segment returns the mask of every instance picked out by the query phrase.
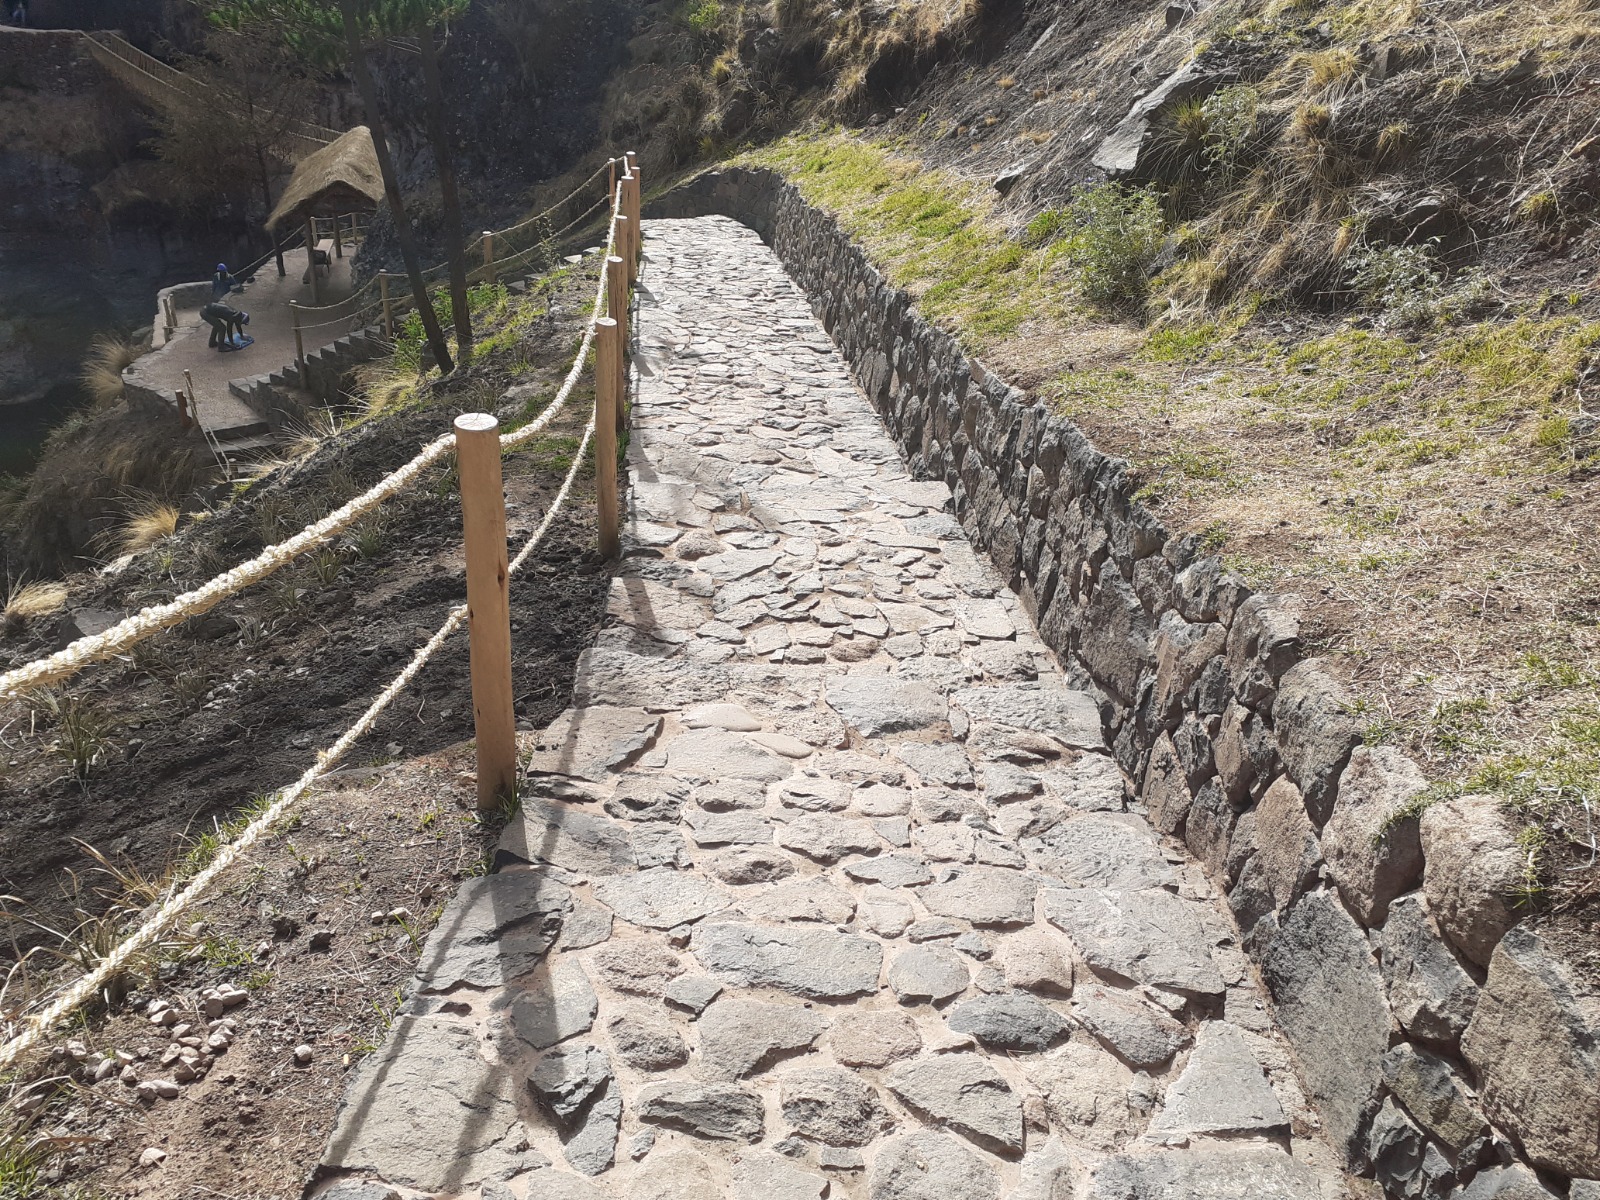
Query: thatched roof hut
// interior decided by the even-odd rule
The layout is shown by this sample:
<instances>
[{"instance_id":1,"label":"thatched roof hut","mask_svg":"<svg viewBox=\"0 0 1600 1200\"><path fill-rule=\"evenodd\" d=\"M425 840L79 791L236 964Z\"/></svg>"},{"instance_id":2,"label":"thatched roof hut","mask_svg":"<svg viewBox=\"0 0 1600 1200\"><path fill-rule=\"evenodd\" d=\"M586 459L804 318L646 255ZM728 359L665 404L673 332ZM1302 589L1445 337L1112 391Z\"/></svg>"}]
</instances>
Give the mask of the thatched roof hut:
<instances>
[{"instance_id":1,"label":"thatched roof hut","mask_svg":"<svg viewBox=\"0 0 1600 1200\"><path fill-rule=\"evenodd\" d=\"M380 169L370 133L366 126L356 126L325 147L302 159L296 166L288 185L266 223L267 228L274 231L282 225L293 229L311 217L330 217L375 210L385 197Z\"/></svg>"}]
</instances>

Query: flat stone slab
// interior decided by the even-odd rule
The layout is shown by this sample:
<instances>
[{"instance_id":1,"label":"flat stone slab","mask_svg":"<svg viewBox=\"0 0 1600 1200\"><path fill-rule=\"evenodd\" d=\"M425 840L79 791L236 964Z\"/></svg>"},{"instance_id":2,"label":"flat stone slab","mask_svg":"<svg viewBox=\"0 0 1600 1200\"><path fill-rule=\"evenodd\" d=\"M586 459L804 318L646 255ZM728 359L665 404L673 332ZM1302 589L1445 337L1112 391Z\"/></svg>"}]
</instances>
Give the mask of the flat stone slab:
<instances>
[{"instance_id":1,"label":"flat stone slab","mask_svg":"<svg viewBox=\"0 0 1600 1200\"><path fill-rule=\"evenodd\" d=\"M1001 927L1031 924L1034 919L1034 900L1040 888L1035 880L1019 872L980 867L953 869L933 883L918 889L918 894L929 911L937 915L965 920L982 927Z\"/></svg>"},{"instance_id":2,"label":"flat stone slab","mask_svg":"<svg viewBox=\"0 0 1600 1200\"><path fill-rule=\"evenodd\" d=\"M1209 952L1210 941L1191 903L1163 890L1125 891L1087 888L1078 890L1048 889L1043 894L1044 911L1049 922L1068 934L1089 964L1101 971L1149 985L1201 996L1220 996L1226 988Z\"/></svg>"},{"instance_id":3,"label":"flat stone slab","mask_svg":"<svg viewBox=\"0 0 1600 1200\"><path fill-rule=\"evenodd\" d=\"M341 1171L381 1173L386 1180L425 1192L457 1191L545 1163L536 1153L526 1150L526 1134L517 1113L516 1096L520 1083L515 1074L481 1059L473 1026L446 1016L401 1016L382 1047L364 1060L347 1087L322 1164ZM430 1136L417 1136L424 1127Z\"/></svg>"},{"instance_id":4,"label":"flat stone slab","mask_svg":"<svg viewBox=\"0 0 1600 1200\"><path fill-rule=\"evenodd\" d=\"M1068 887L1097 887L1118 890L1135 890L1176 886L1176 874L1166 861L1148 824L1138 817L1126 817L1105 813L1090 813L1059 823L1041 837L1025 838L1020 845L1034 866L1054 876Z\"/></svg>"},{"instance_id":5,"label":"flat stone slab","mask_svg":"<svg viewBox=\"0 0 1600 1200\"><path fill-rule=\"evenodd\" d=\"M632 761L651 744L662 725L662 719L641 709L595 706L581 709L569 709L538 735L526 768L530 774L562 775L593 781L602 781Z\"/></svg>"},{"instance_id":6,"label":"flat stone slab","mask_svg":"<svg viewBox=\"0 0 1600 1200\"><path fill-rule=\"evenodd\" d=\"M594 896L628 923L652 929L668 929L698 920L729 905L730 897L722 888L698 876L667 868L657 868L630 875L603 879L594 885Z\"/></svg>"},{"instance_id":7,"label":"flat stone slab","mask_svg":"<svg viewBox=\"0 0 1600 1200\"><path fill-rule=\"evenodd\" d=\"M827 681L825 695L826 703L863 736L869 737L930 727L943 721L947 714L946 702L938 692L922 683L904 681L885 676L854 675L831 678Z\"/></svg>"},{"instance_id":8,"label":"flat stone slab","mask_svg":"<svg viewBox=\"0 0 1600 1200\"><path fill-rule=\"evenodd\" d=\"M1020 1153L1023 1145L1023 1116L1021 1100L989 1062L977 1054L948 1054L916 1059L889 1070L885 1084L906 1104L992 1152L1008 1157Z\"/></svg>"},{"instance_id":9,"label":"flat stone slab","mask_svg":"<svg viewBox=\"0 0 1600 1200\"><path fill-rule=\"evenodd\" d=\"M797 1005L723 997L710 1004L701 1015L697 1025L702 1058L706 1071L712 1078L737 1079L768 1067L776 1057L810 1047L828 1027L828 1021L814 1010Z\"/></svg>"},{"instance_id":10,"label":"flat stone slab","mask_svg":"<svg viewBox=\"0 0 1600 1200\"><path fill-rule=\"evenodd\" d=\"M1270 1149L1190 1150L1162 1151L1111 1156L1093 1171L1087 1200L1236 1200L1323 1200L1325 1194L1315 1173L1280 1150Z\"/></svg>"},{"instance_id":11,"label":"flat stone slab","mask_svg":"<svg viewBox=\"0 0 1600 1200\"><path fill-rule=\"evenodd\" d=\"M508 1011L502 1019L512 1037L525 1046L542 1049L589 1030L593 1025L598 1008L598 999L577 958L564 957L526 986L511 993L501 993L508 1004Z\"/></svg>"},{"instance_id":12,"label":"flat stone slab","mask_svg":"<svg viewBox=\"0 0 1600 1200\"><path fill-rule=\"evenodd\" d=\"M544 862L584 875L612 875L634 870L635 864L632 842L626 826L606 817L558 804L546 804L529 800L501 834L500 851L524 862Z\"/></svg>"},{"instance_id":13,"label":"flat stone slab","mask_svg":"<svg viewBox=\"0 0 1600 1200\"><path fill-rule=\"evenodd\" d=\"M741 735L719 730L704 729L682 734L667 744L667 767L676 773L713 780L732 778L763 781L777 781L787 777L793 769L784 759L744 739Z\"/></svg>"},{"instance_id":14,"label":"flat stone slab","mask_svg":"<svg viewBox=\"0 0 1600 1200\"><path fill-rule=\"evenodd\" d=\"M758 1093L730 1084L699 1084L683 1082L649 1084L637 1096L635 1111L640 1121L680 1130L700 1138L754 1143L761 1140L764 1130L764 1106Z\"/></svg>"},{"instance_id":15,"label":"flat stone slab","mask_svg":"<svg viewBox=\"0 0 1600 1200\"><path fill-rule=\"evenodd\" d=\"M1169 1061L1177 1051L1190 1043L1189 1029L1166 1012L1143 1000L1135 992L1117 990L1098 985L1077 988L1073 995L1073 1014L1081 1025L1125 1061L1136 1067L1149 1068Z\"/></svg>"},{"instance_id":16,"label":"flat stone slab","mask_svg":"<svg viewBox=\"0 0 1600 1200\"><path fill-rule=\"evenodd\" d=\"M531 870L514 870L466 881L449 903L419 956L415 977L422 990L444 991L463 983L480 988L497 986L530 972L556 939L573 905L570 889Z\"/></svg>"},{"instance_id":17,"label":"flat stone slab","mask_svg":"<svg viewBox=\"0 0 1600 1200\"><path fill-rule=\"evenodd\" d=\"M877 991L882 959L882 945L869 939L822 930L772 927L734 922L697 924L690 943L694 953L705 968L733 985L747 987L771 986L814 999L842 999Z\"/></svg>"},{"instance_id":18,"label":"flat stone slab","mask_svg":"<svg viewBox=\"0 0 1600 1200\"><path fill-rule=\"evenodd\" d=\"M952 694L950 703L965 712L973 722L985 721L1049 735L1069 747L1087 750L1103 749L1105 744L1098 706L1089 694L1049 685L1007 684L964 689Z\"/></svg>"},{"instance_id":19,"label":"flat stone slab","mask_svg":"<svg viewBox=\"0 0 1600 1200\"><path fill-rule=\"evenodd\" d=\"M1163 1110L1154 1117L1149 1128L1152 1135L1187 1135L1191 1134L1265 1136L1287 1132L1287 1121L1281 1105L1266 1078L1261 1065L1243 1032L1219 1020L1201 1024L1185 1069L1167 1090Z\"/></svg>"}]
</instances>

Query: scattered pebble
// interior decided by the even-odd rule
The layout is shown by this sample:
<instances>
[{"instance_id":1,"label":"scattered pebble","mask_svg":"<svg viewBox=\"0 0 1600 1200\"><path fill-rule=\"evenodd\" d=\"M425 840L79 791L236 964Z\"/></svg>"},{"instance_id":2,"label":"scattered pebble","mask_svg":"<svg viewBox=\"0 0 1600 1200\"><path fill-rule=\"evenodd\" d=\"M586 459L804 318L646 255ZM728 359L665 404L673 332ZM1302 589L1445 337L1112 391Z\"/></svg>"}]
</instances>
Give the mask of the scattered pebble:
<instances>
[{"instance_id":1,"label":"scattered pebble","mask_svg":"<svg viewBox=\"0 0 1600 1200\"><path fill-rule=\"evenodd\" d=\"M296 1064L303 1067L311 1064L314 1056L313 1048L307 1044L301 1044L295 1048L293 1053Z\"/></svg>"},{"instance_id":2,"label":"scattered pebble","mask_svg":"<svg viewBox=\"0 0 1600 1200\"><path fill-rule=\"evenodd\" d=\"M159 1147L149 1147L142 1152L139 1159L139 1166L143 1168L151 1168L161 1165L167 1157L167 1152Z\"/></svg>"}]
</instances>

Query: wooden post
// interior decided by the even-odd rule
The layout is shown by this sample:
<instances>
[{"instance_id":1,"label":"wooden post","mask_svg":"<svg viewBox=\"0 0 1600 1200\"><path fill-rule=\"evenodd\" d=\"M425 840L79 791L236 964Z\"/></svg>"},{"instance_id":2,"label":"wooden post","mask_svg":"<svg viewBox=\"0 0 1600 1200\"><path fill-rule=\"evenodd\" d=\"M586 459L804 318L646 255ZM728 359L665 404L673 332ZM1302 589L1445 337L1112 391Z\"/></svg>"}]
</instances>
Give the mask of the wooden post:
<instances>
[{"instance_id":1,"label":"wooden post","mask_svg":"<svg viewBox=\"0 0 1600 1200\"><path fill-rule=\"evenodd\" d=\"M190 370L185 367L183 374L185 381L185 389L188 399L188 406L190 415L195 424L200 424L204 433L204 427L200 417L197 400Z\"/></svg>"},{"instance_id":2,"label":"wooden post","mask_svg":"<svg viewBox=\"0 0 1600 1200\"><path fill-rule=\"evenodd\" d=\"M177 320L174 302L170 294L166 294L162 297L164 316L164 343L170 341L177 327Z\"/></svg>"},{"instance_id":3,"label":"wooden post","mask_svg":"<svg viewBox=\"0 0 1600 1200\"><path fill-rule=\"evenodd\" d=\"M316 268L316 254L317 238L315 217L307 217L307 236L306 251L308 266L308 271L311 284L314 305L321 306L322 298L320 282Z\"/></svg>"},{"instance_id":4,"label":"wooden post","mask_svg":"<svg viewBox=\"0 0 1600 1200\"><path fill-rule=\"evenodd\" d=\"M516 796L516 750L509 614L509 572L498 421L492 414L468 413L454 421L464 529L470 645L469 654L476 741L478 809L485 812Z\"/></svg>"},{"instance_id":5,"label":"wooden post","mask_svg":"<svg viewBox=\"0 0 1600 1200\"><path fill-rule=\"evenodd\" d=\"M383 322L386 340L393 341L394 337L393 306L389 286L389 277L387 273L380 271L378 275L380 293L383 312Z\"/></svg>"},{"instance_id":6,"label":"wooden post","mask_svg":"<svg viewBox=\"0 0 1600 1200\"><path fill-rule=\"evenodd\" d=\"M595 389L595 463L599 549L605 559L616 559L620 554L617 478L617 416L621 406L621 388L624 379L620 327L616 321L608 317L597 319L596 327Z\"/></svg>"},{"instance_id":7,"label":"wooden post","mask_svg":"<svg viewBox=\"0 0 1600 1200\"><path fill-rule=\"evenodd\" d=\"M629 241L628 252L624 255L628 268L628 278L630 286L637 280L640 254L642 249L641 232L639 226L638 177L630 173L623 178L624 196L624 210L628 218L629 232Z\"/></svg>"},{"instance_id":8,"label":"wooden post","mask_svg":"<svg viewBox=\"0 0 1600 1200\"><path fill-rule=\"evenodd\" d=\"M624 259L623 286L625 292L629 285L629 280L625 269L631 235L630 221L623 213L618 213L616 221L615 243L613 247L613 256Z\"/></svg>"},{"instance_id":9,"label":"wooden post","mask_svg":"<svg viewBox=\"0 0 1600 1200\"><path fill-rule=\"evenodd\" d=\"M343 247L341 227L341 221L340 216L336 215L332 218L333 222L333 231L334 249L335 257L343 258Z\"/></svg>"},{"instance_id":10,"label":"wooden post","mask_svg":"<svg viewBox=\"0 0 1600 1200\"><path fill-rule=\"evenodd\" d=\"M174 394L176 399L180 418L180 429L189 430L193 424L189 411L186 394L181 390L175 390Z\"/></svg>"},{"instance_id":11,"label":"wooden post","mask_svg":"<svg viewBox=\"0 0 1600 1200\"><path fill-rule=\"evenodd\" d=\"M483 250L484 264L487 282L492 285L497 282L494 253L494 231L483 231Z\"/></svg>"},{"instance_id":12,"label":"wooden post","mask_svg":"<svg viewBox=\"0 0 1600 1200\"><path fill-rule=\"evenodd\" d=\"M623 385L619 390L615 416L616 429L619 434L627 427L626 382L626 363L629 344L629 296L624 259L613 254L606 261L608 308L608 314L617 323Z\"/></svg>"},{"instance_id":13,"label":"wooden post","mask_svg":"<svg viewBox=\"0 0 1600 1200\"><path fill-rule=\"evenodd\" d=\"M305 377L306 365L301 324L301 307L295 302L290 300L289 305L292 318L296 349L296 358L298 369L301 374L300 386L304 387L306 383Z\"/></svg>"}]
</instances>

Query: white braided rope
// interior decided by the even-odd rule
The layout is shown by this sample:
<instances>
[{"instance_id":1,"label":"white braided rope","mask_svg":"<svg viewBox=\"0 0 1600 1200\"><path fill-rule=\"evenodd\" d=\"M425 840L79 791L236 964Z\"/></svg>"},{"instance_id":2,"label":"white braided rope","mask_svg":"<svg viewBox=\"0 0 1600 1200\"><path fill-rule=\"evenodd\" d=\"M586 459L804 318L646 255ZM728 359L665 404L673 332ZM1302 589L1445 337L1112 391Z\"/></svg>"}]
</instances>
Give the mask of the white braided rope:
<instances>
[{"instance_id":1,"label":"white braided rope","mask_svg":"<svg viewBox=\"0 0 1600 1200\"><path fill-rule=\"evenodd\" d=\"M181 891L170 897L145 923L104 957L93 970L72 984L46 1008L28 1018L25 1030L0 1047L0 1070L9 1066L47 1034L53 1025L95 994L137 954L156 940L215 879L259 841L304 793L349 751L467 618L469 608L464 604L453 609L440 627L360 716L336 741L317 755L315 762L231 843L222 849L207 867L194 876ZM563 483L540 524L509 566L513 575L543 540L570 493L595 427L591 418Z\"/></svg>"},{"instance_id":2,"label":"white braided rope","mask_svg":"<svg viewBox=\"0 0 1600 1200\"><path fill-rule=\"evenodd\" d=\"M101 633L81 638L55 653L0 674L0 700L67 679L93 663L127 652L136 644L191 617L204 613L225 599L263 579L302 554L328 542L364 515L407 487L453 447L453 435L445 434L426 446L416 457L349 502L290 538L171 601L142 610ZM584 368L606 293L606 265L615 243L621 192L618 188L602 261L595 303L574 361L553 402L534 420L500 439L505 447L516 446L538 434L563 408Z\"/></svg>"}]
</instances>

